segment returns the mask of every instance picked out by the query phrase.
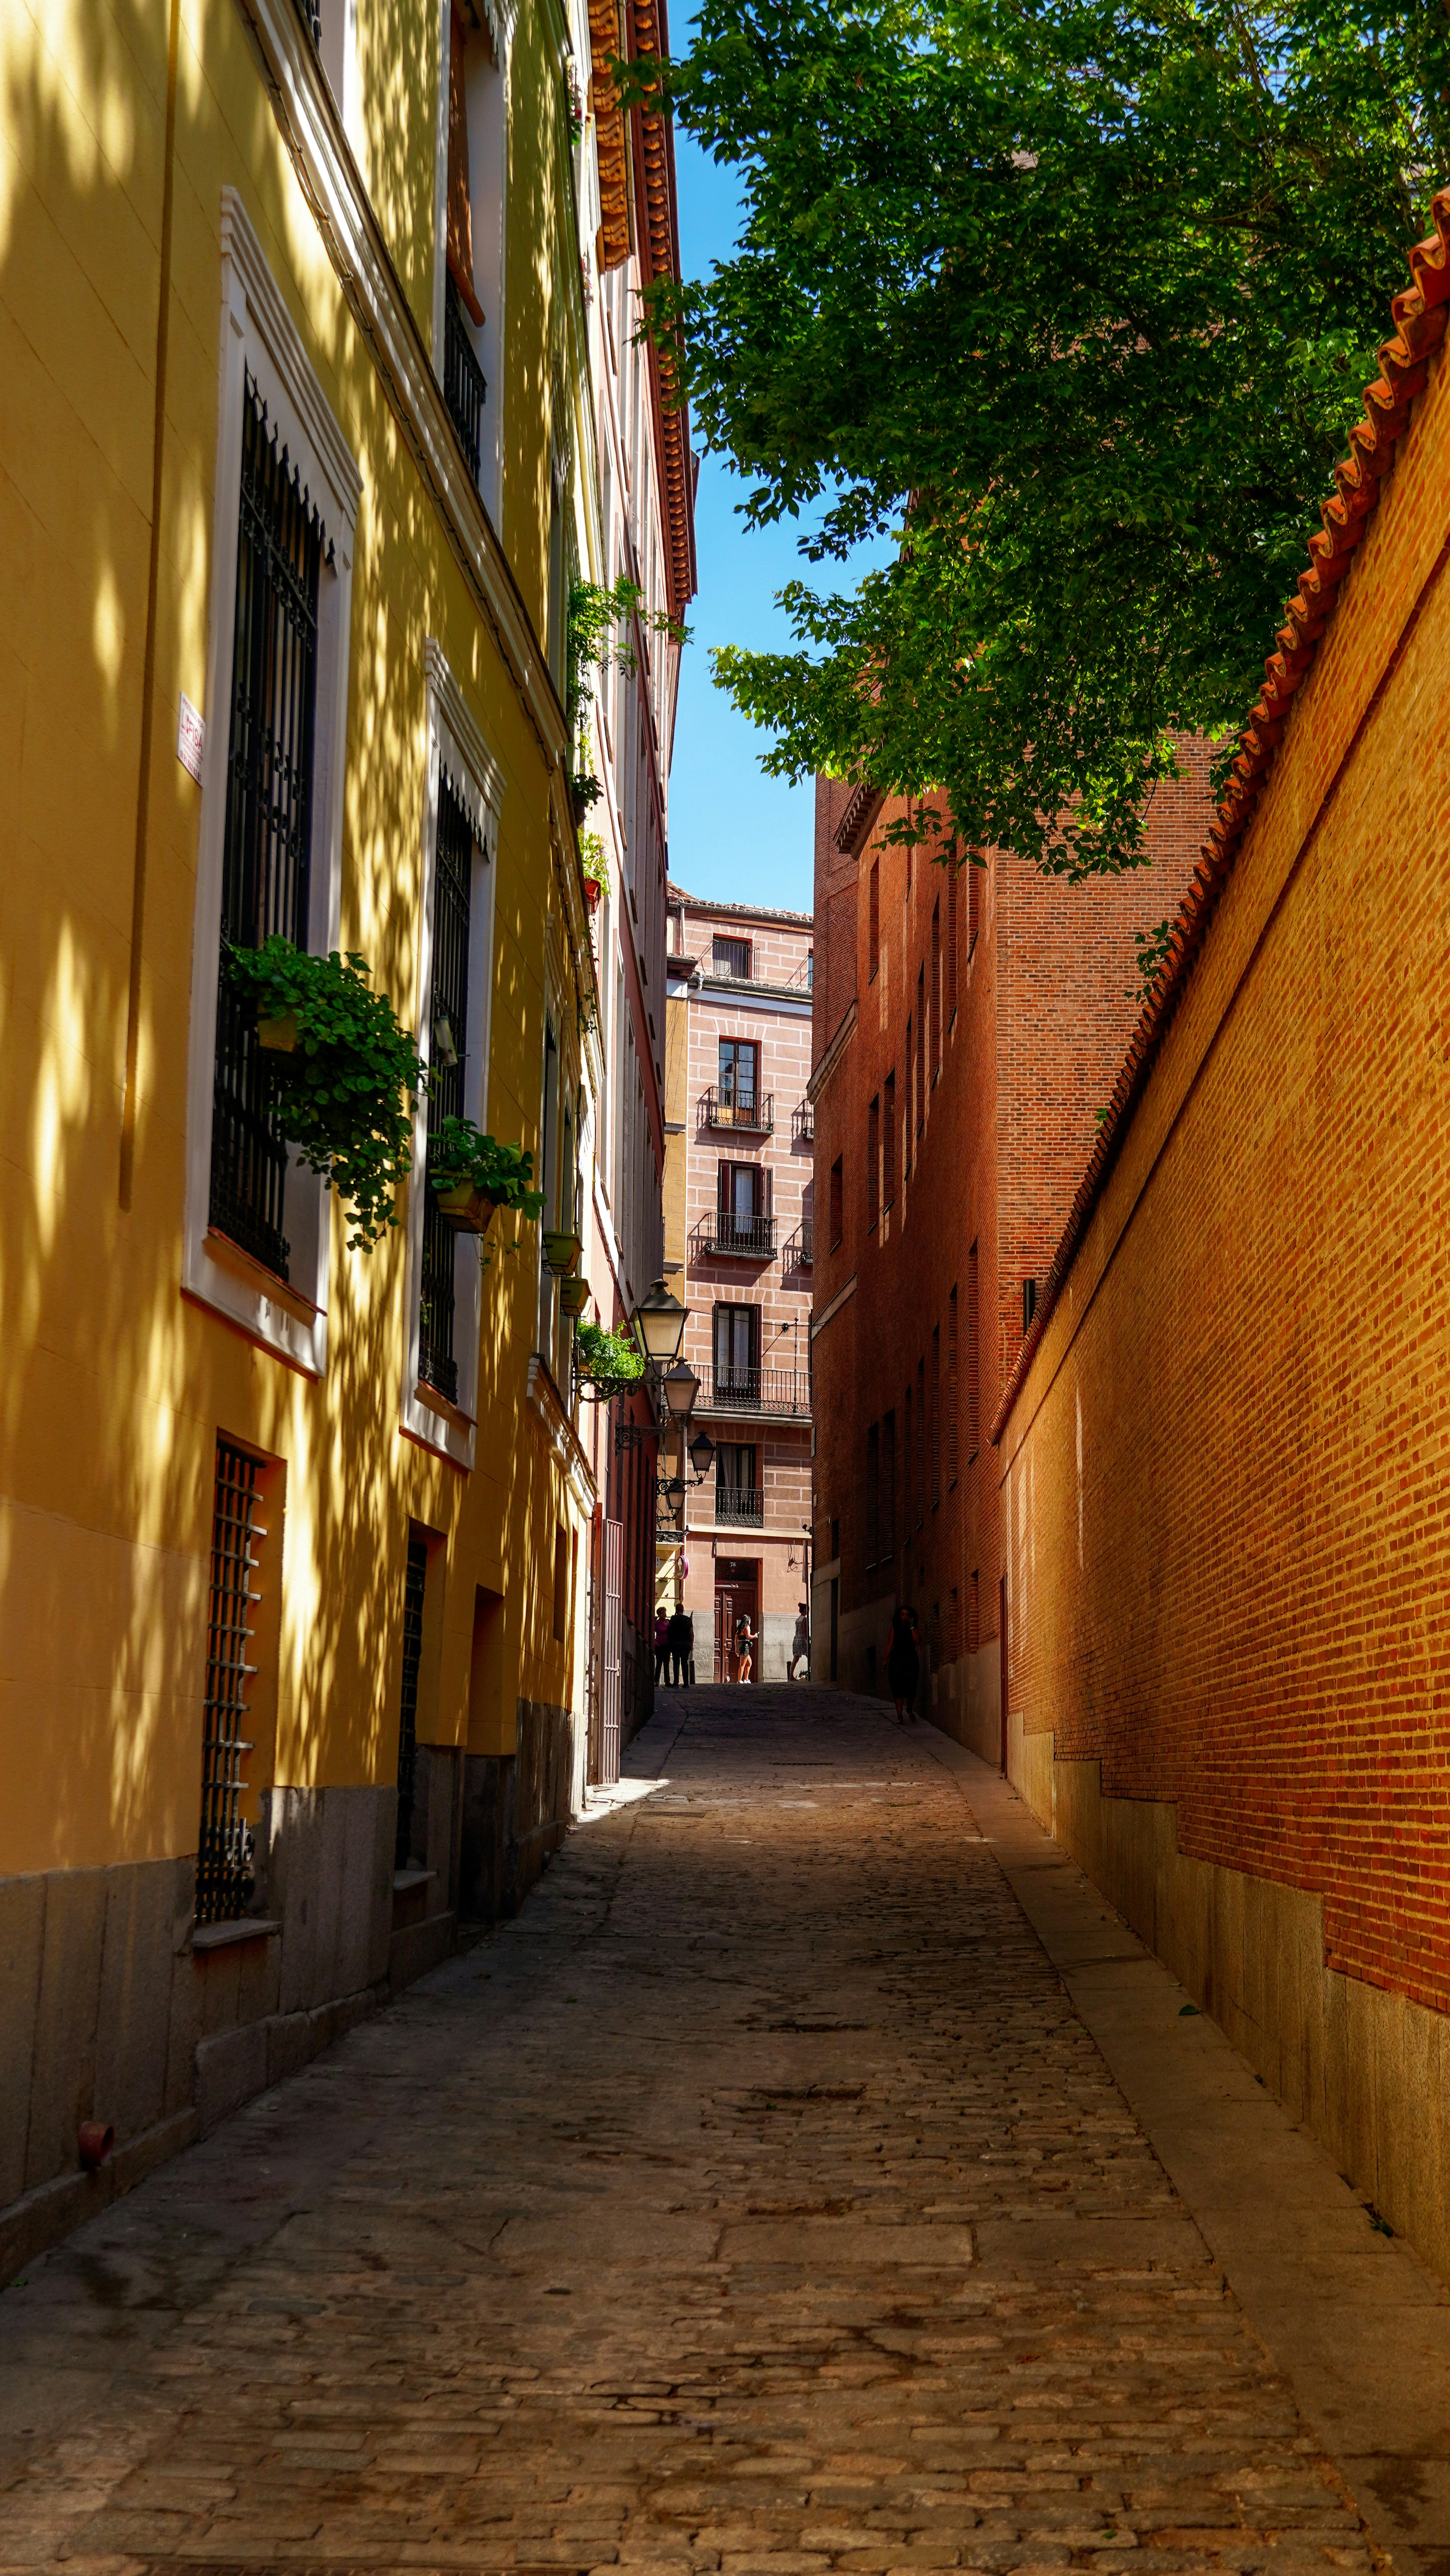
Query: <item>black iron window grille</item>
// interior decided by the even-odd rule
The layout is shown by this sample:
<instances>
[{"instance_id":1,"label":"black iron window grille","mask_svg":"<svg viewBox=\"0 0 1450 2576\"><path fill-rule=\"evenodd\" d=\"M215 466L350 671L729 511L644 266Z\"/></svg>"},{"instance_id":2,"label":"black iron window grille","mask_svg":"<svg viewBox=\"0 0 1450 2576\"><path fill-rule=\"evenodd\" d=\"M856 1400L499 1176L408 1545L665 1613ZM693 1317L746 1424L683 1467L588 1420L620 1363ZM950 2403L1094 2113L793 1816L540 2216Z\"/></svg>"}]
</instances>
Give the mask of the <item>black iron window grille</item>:
<instances>
[{"instance_id":1,"label":"black iron window grille","mask_svg":"<svg viewBox=\"0 0 1450 2576\"><path fill-rule=\"evenodd\" d=\"M210 1222L266 1267L286 1279L289 1247L282 1228L288 1150L274 1108L251 1008L233 986L227 971L228 945L254 946L275 931L305 949L307 941L319 577L327 542L323 525L269 418L250 372L245 385L233 671L228 748L210 1191Z\"/></svg>"},{"instance_id":2,"label":"black iron window grille","mask_svg":"<svg viewBox=\"0 0 1450 2576\"><path fill-rule=\"evenodd\" d=\"M433 908L430 1007L430 1061L427 1097L427 1125L430 1142L444 1118L463 1114L469 940L474 839L471 818L446 770L440 766ZM456 1401L458 1377L454 1340L457 1235L442 1216L432 1191L425 1189L420 1306L420 1377L451 1401Z\"/></svg>"},{"instance_id":3,"label":"black iron window grille","mask_svg":"<svg viewBox=\"0 0 1450 2576\"><path fill-rule=\"evenodd\" d=\"M394 1868L401 1870L409 1865L416 1798L417 1737L416 1724L427 1566L427 1542L419 1536L410 1536L407 1553L404 1600L402 1675L397 1781L398 1797Z\"/></svg>"},{"instance_id":4,"label":"black iron window grille","mask_svg":"<svg viewBox=\"0 0 1450 2576\"><path fill-rule=\"evenodd\" d=\"M247 1652L254 1633L251 1613L259 1596L251 1581L257 1569L256 1545L267 1535L260 1521L260 1463L223 1440L217 1443L203 1738L203 1778L196 1888L196 1914L199 1924L233 1920L245 1913L253 1885L253 1837L242 1813L244 1758L250 1753L248 1688L256 1669Z\"/></svg>"},{"instance_id":5,"label":"black iron window grille","mask_svg":"<svg viewBox=\"0 0 1450 2576\"><path fill-rule=\"evenodd\" d=\"M468 333L461 298L451 273L446 280L444 330L444 372L443 387L446 404L476 483L479 471L481 447L482 416L487 392L486 381Z\"/></svg>"}]
</instances>

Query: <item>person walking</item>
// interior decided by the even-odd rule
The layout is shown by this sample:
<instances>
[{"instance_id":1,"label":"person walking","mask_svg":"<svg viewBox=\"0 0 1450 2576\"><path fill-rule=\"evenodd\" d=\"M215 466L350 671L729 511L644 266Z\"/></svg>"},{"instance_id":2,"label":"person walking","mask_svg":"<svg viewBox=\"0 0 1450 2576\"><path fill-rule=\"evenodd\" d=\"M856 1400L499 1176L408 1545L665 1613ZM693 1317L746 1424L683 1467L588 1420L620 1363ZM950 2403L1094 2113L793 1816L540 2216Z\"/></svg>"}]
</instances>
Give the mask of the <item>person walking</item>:
<instances>
[{"instance_id":1,"label":"person walking","mask_svg":"<svg viewBox=\"0 0 1450 2576\"><path fill-rule=\"evenodd\" d=\"M916 1613L902 1604L894 1613L888 1638L886 1666L888 1685L895 1703L896 1722L903 1726L913 1712L920 1677L919 1634Z\"/></svg>"},{"instance_id":2,"label":"person walking","mask_svg":"<svg viewBox=\"0 0 1450 2576\"><path fill-rule=\"evenodd\" d=\"M657 1611L653 1639L655 1662L655 1683L658 1688L666 1678L668 1663L670 1618L665 1609L661 1606Z\"/></svg>"},{"instance_id":3,"label":"person walking","mask_svg":"<svg viewBox=\"0 0 1450 2576\"><path fill-rule=\"evenodd\" d=\"M753 1661L752 1653L755 1636L748 1614L742 1614L736 1626L737 1679L740 1684L747 1684L752 1679Z\"/></svg>"},{"instance_id":4,"label":"person walking","mask_svg":"<svg viewBox=\"0 0 1450 2576\"><path fill-rule=\"evenodd\" d=\"M682 1606L677 1606L669 1620L667 1637L670 1681L672 1686L680 1687L688 1686L690 1675L690 1657L693 1641L692 1625Z\"/></svg>"},{"instance_id":5,"label":"person walking","mask_svg":"<svg viewBox=\"0 0 1450 2576\"><path fill-rule=\"evenodd\" d=\"M806 1666L806 1678L809 1679L809 1632L807 1603L801 1602L793 1634L790 1660L788 1668L788 1679L794 1681L797 1677L797 1666L804 1659Z\"/></svg>"}]
</instances>

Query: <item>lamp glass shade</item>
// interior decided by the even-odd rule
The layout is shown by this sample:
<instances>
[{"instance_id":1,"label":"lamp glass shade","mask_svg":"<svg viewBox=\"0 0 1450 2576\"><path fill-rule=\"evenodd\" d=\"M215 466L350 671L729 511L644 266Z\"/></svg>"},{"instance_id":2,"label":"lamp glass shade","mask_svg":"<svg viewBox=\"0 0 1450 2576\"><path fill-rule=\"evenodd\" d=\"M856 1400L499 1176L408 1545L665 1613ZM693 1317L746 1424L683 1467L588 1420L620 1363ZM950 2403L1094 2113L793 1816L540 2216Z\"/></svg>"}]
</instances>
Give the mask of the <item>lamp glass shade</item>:
<instances>
[{"instance_id":1,"label":"lamp glass shade","mask_svg":"<svg viewBox=\"0 0 1450 2576\"><path fill-rule=\"evenodd\" d=\"M646 1358L660 1368L667 1367L679 1357L687 1309L658 1279L637 1307L633 1320L640 1344Z\"/></svg>"},{"instance_id":2,"label":"lamp glass shade","mask_svg":"<svg viewBox=\"0 0 1450 2576\"><path fill-rule=\"evenodd\" d=\"M670 1416L682 1421L689 1416L699 1391L700 1379L685 1360L680 1360L664 1372L661 1383Z\"/></svg>"},{"instance_id":3,"label":"lamp glass shade","mask_svg":"<svg viewBox=\"0 0 1450 2576\"><path fill-rule=\"evenodd\" d=\"M690 1444L689 1451L690 1460L697 1476L702 1479L707 1475L714 1458L715 1450L707 1431L702 1428Z\"/></svg>"}]
</instances>

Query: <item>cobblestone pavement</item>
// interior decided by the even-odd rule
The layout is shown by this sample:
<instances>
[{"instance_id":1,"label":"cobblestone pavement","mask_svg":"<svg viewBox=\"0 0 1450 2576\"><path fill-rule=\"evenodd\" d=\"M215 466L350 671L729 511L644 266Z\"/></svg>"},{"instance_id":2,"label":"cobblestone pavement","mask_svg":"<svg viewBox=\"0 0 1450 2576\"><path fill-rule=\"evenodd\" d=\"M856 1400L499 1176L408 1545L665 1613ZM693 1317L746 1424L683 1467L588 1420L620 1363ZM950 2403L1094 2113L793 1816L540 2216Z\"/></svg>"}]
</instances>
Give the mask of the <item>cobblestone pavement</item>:
<instances>
[{"instance_id":1,"label":"cobblestone pavement","mask_svg":"<svg viewBox=\"0 0 1450 2576\"><path fill-rule=\"evenodd\" d=\"M114 2207L0 2300L0 2567L122 2572L304 2568L805 2571L1371 2568L1366 2533L1115 2086L924 1727L899 1732L867 1702L804 1687L667 1698L627 1766L661 1785L575 1832L522 1915Z\"/></svg>"}]
</instances>

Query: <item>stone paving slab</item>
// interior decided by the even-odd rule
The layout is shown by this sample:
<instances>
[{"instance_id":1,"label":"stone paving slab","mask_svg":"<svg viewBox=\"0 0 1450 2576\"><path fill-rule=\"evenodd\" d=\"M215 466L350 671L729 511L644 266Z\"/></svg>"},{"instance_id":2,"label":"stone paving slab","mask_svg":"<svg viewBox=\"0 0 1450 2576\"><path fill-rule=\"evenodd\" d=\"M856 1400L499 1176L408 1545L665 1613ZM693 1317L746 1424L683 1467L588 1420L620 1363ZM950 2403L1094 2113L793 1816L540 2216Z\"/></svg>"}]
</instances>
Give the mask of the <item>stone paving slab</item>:
<instances>
[{"instance_id":1,"label":"stone paving slab","mask_svg":"<svg viewBox=\"0 0 1450 2576\"><path fill-rule=\"evenodd\" d=\"M802 1687L670 1695L626 1762L634 1786L571 1835L523 1913L112 2208L0 2297L0 2571L62 2568L82 2576L342 2576L346 2570L618 2570L652 2576L808 2576L806 2571L960 2569L1001 2576L1065 2569L1367 2571L1381 2561L1356 2503L1174 2186L977 1823L973 1789L924 1728L896 1731L873 1704ZM1134 1957L1136 1944L1099 1906L1082 1965Z\"/></svg>"}]
</instances>

